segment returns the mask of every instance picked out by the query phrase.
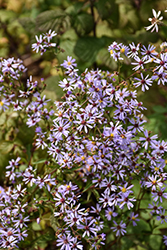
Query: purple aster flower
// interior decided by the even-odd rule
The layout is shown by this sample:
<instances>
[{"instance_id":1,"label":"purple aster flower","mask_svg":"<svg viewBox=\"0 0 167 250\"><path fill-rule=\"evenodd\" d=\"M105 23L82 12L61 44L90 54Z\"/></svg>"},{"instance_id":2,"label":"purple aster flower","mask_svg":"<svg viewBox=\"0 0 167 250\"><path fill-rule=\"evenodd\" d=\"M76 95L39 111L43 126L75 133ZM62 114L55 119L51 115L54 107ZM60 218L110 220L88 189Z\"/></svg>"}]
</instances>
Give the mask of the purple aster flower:
<instances>
[{"instance_id":1,"label":"purple aster flower","mask_svg":"<svg viewBox=\"0 0 167 250\"><path fill-rule=\"evenodd\" d=\"M152 24L147 27L145 27L147 31L148 30L152 29L151 31L152 33L155 29L157 33L158 31L158 24L159 26L162 22L161 21L163 18L163 16L160 17L161 11L157 11L159 12L157 14L156 11L153 9L152 8L153 16L155 17L147 19L151 22L151 23Z\"/></svg>"},{"instance_id":2,"label":"purple aster flower","mask_svg":"<svg viewBox=\"0 0 167 250\"><path fill-rule=\"evenodd\" d=\"M140 48L140 44L137 44L137 46L133 43L131 44L129 44L130 50L128 53L128 57L130 58L131 57L133 58L139 55L138 54Z\"/></svg>"},{"instance_id":3,"label":"purple aster flower","mask_svg":"<svg viewBox=\"0 0 167 250\"><path fill-rule=\"evenodd\" d=\"M150 188L151 186L152 190L152 191L157 189L157 187L161 188L163 185L162 179L161 178L159 179L158 180L156 179L160 177L157 175L151 175L153 176L148 176L148 181L145 182L145 186L148 188Z\"/></svg>"},{"instance_id":4,"label":"purple aster flower","mask_svg":"<svg viewBox=\"0 0 167 250\"><path fill-rule=\"evenodd\" d=\"M110 221L112 217L115 217L119 214L115 212L114 213L114 208L112 207L111 209L110 207L105 210L105 214L106 218Z\"/></svg>"},{"instance_id":5,"label":"purple aster flower","mask_svg":"<svg viewBox=\"0 0 167 250\"><path fill-rule=\"evenodd\" d=\"M51 28L48 32L48 33L42 35L44 35L43 38L46 39L47 38L49 44L50 42L50 41L53 37L57 35L58 34L54 31L52 31Z\"/></svg>"},{"instance_id":6,"label":"purple aster flower","mask_svg":"<svg viewBox=\"0 0 167 250\"><path fill-rule=\"evenodd\" d=\"M164 208L162 206L158 206L159 202L155 203L153 201L153 203L148 205L148 208L152 210L150 213L152 214L156 213L157 214L161 213L159 212Z\"/></svg>"},{"instance_id":7,"label":"purple aster flower","mask_svg":"<svg viewBox=\"0 0 167 250\"><path fill-rule=\"evenodd\" d=\"M55 132L55 136L58 140L63 134L66 138L68 136L69 132L68 128L70 128L70 123L66 122L65 122L62 120L61 119L58 123L54 121L54 131L57 131Z\"/></svg>"},{"instance_id":8,"label":"purple aster flower","mask_svg":"<svg viewBox=\"0 0 167 250\"><path fill-rule=\"evenodd\" d=\"M167 246L167 236L163 235L164 244Z\"/></svg>"},{"instance_id":9,"label":"purple aster flower","mask_svg":"<svg viewBox=\"0 0 167 250\"><path fill-rule=\"evenodd\" d=\"M72 69L78 65L74 62L77 60L73 59L71 58L73 57L67 56L67 60L64 60L63 64L60 65L64 67L64 68L70 70L68 69Z\"/></svg>"},{"instance_id":10,"label":"purple aster flower","mask_svg":"<svg viewBox=\"0 0 167 250\"><path fill-rule=\"evenodd\" d=\"M83 237L85 237L87 235L89 238L91 232L92 233L95 235L96 235L96 233L97 229L94 227L96 226L91 224L95 223L95 219L90 218L92 219L89 221L89 219L85 218L84 222L83 223L83 224L78 225L77 228L79 229L83 229L84 231L84 232L82 236Z\"/></svg>"},{"instance_id":11,"label":"purple aster flower","mask_svg":"<svg viewBox=\"0 0 167 250\"><path fill-rule=\"evenodd\" d=\"M158 142L154 139L157 139L159 137L156 135L152 135L154 136L150 137L150 133L146 130L144 132L145 137L140 137L139 140L141 141L145 141L143 145L141 146L145 147L146 151L148 148L149 144L151 144L151 146L152 146Z\"/></svg>"},{"instance_id":12,"label":"purple aster flower","mask_svg":"<svg viewBox=\"0 0 167 250\"><path fill-rule=\"evenodd\" d=\"M73 239L71 235L67 235L67 237L64 233L63 235L58 235L57 243L58 241L57 246L61 246L60 250L71 250L71 244L73 244Z\"/></svg>"},{"instance_id":13,"label":"purple aster flower","mask_svg":"<svg viewBox=\"0 0 167 250\"><path fill-rule=\"evenodd\" d=\"M73 243L71 243L71 250L79 250L77 249L83 250L83 246L81 242L76 240L79 240L77 238L73 238Z\"/></svg>"},{"instance_id":14,"label":"purple aster flower","mask_svg":"<svg viewBox=\"0 0 167 250\"><path fill-rule=\"evenodd\" d=\"M134 83L135 88L136 87L140 87L138 86L142 85L142 90L144 93L144 91L149 89L149 86L152 86L152 82L153 82L151 78L148 79L149 75L148 75L144 78L143 74L141 72L141 79L139 78L135 78L133 79L138 81Z\"/></svg>"},{"instance_id":15,"label":"purple aster flower","mask_svg":"<svg viewBox=\"0 0 167 250\"><path fill-rule=\"evenodd\" d=\"M116 226L110 228L115 232L116 232L116 235L117 237L125 234L126 232L125 228L126 230L126 224L122 222L124 221L122 221L118 224L114 221L113 221L115 225Z\"/></svg>"},{"instance_id":16,"label":"purple aster flower","mask_svg":"<svg viewBox=\"0 0 167 250\"><path fill-rule=\"evenodd\" d=\"M32 44L32 48L34 52L35 50L37 54L39 51L39 50L43 50L46 45L42 46L44 45L42 45L43 39L42 35L38 36L40 37L38 38L37 34L35 37L37 42Z\"/></svg>"},{"instance_id":17,"label":"purple aster flower","mask_svg":"<svg viewBox=\"0 0 167 250\"><path fill-rule=\"evenodd\" d=\"M133 226L137 226L136 220L137 221L139 221L139 219L137 219L138 215L137 213L136 216L134 212L133 211L130 215L130 219L132 222Z\"/></svg>"},{"instance_id":18,"label":"purple aster flower","mask_svg":"<svg viewBox=\"0 0 167 250\"><path fill-rule=\"evenodd\" d=\"M163 196L166 200L167 198L167 193L164 193L164 191L166 188L165 186L164 188L160 188L160 189L153 192L152 195L154 201L157 201L159 199L161 203L163 202L162 198Z\"/></svg>"},{"instance_id":19,"label":"purple aster flower","mask_svg":"<svg viewBox=\"0 0 167 250\"><path fill-rule=\"evenodd\" d=\"M137 200L134 198L130 198L129 199L128 194L124 193L126 194L122 194L121 198L118 198L118 202L120 202L119 208L120 207L122 209L123 209L125 204L126 204L129 210L134 207L133 203L132 202Z\"/></svg>"},{"instance_id":20,"label":"purple aster flower","mask_svg":"<svg viewBox=\"0 0 167 250\"><path fill-rule=\"evenodd\" d=\"M156 66L155 70L158 70L159 68L159 72L161 68L161 74L163 70L164 71L167 67L167 54L165 53L161 53L160 56L160 58L158 58L154 59L154 63L158 64L158 66Z\"/></svg>"},{"instance_id":21,"label":"purple aster flower","mask_svg":"<svg viewBox=\"0 0 167 250\"><path fill-rule=\"evenodd\" d=\"M167 224L167 215L165 215L166 210L164 209L162 210L160 210L160 212L158 216L156 217L158 221L161 220L161 224L165 223L166 222Z\"/></svg>"}]
</instances>

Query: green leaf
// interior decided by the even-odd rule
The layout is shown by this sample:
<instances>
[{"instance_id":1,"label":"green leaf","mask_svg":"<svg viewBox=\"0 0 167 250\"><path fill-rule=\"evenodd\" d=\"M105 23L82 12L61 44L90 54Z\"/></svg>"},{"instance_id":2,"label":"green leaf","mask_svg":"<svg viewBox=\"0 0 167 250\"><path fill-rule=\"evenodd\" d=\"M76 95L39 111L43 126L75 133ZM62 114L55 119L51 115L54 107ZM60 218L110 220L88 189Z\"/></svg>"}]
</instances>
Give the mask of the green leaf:
<instances>
[{"instance_id":1,"label":"green leaf","mask_svg":"<svg viewBox=\"0 0 167 250\"><path fill-rule=\"evenodd\" d=\"M165 113L167 112L167 107L164 107L160 105L155 105L157 106L153 106L153 109L155 112L160 114Z\"/></svg>"},{"instance_id":2,"label":"green leaf","mask_svg":"<svg viewBox=\"0 0 167 250\"><path fill-rule=\"evenodd\" d=\"M36 164L43 163L47 161L47 159L41 159L41 160L34 162L31 164Z\"/></svg>"},{"instance_id":3,"label":"green leaf","mask_svg":"<svg viewBox=\"0 0 167 250\"><path fill-rule=\"evenodd\" d=\"M75 16L81 11L84 4L84 2L76 2L78 3L74 3L68 7L65 11L67 13L71 15Z\"/></svg>"},{"instance_id":4,"label":"green leaf","mask_svg":"<svg viewBox=\"0 0 167 250\"><path fill-rule=\"evenodd\" d=\"M53 213L50 217L50 223L55 232L57 232L58 228L60 225L59 225L57 217L53 216L55 215Z\"/></svg>"},{"instance_id":5,"label":"green leaf","mask_svg":"<svg viewBox=\"0 0 167 250\"><path fill-rule=\"evenodd\" d=\"M17 17L17 16L15 12L10 10L2 9L0 11L0 21L4 22L11 21L13 21L11 20Z\"/></svg>"},{"instance_id":6,"label":"green leaf","mask_svg":"<svg viewBox=\"0 0 167 250\"><path fill-rule=\"evenodd\" d=\"M33 222L32 225L32 229L35 231L41 231L42 229L40 225L36 222Z\"/></svg>"},{"instance_id":7,"label":"green leaf","mask_svg":"<svg viewBox=\"0 0 167 250\"><path fill-rule=\"evenodd\" d=\"M152 250L158 250L162 248L160 248L161 246L162 236L156 235L151 235L149 239L149 243L151 247Z\"/></svg>"},{"instance_id":8,"label":"green leaf","mask_svg":"<svg viewBox=\"0 0 167 250\"><path fill-rule=\"evenodd\" d=\"M49 192L48 191L44 186L43 189L48 198L49 199L53 200L53 197L51 193Z\"/></svg>"},{"instance_id":9,"label":"green leaf","mask_svg":"<svg viewBox=\"0 0 167 250\"><path fill-rule=\"evenodd\" d=\"M84 193L85 192L92 186L93 186L91 181L88 181L86 186L82 192Z\"/></svg>"},{"instance_id":10,"label":"green leaf","mask_svg":"<svg viewBox=\"0 0 167 250\"><path fill-rule=\"evenodd\" d=\"M63 53L58 54L57 57L59 61L60 64L63 63L64 60L67 60L67 56L69 56L76 57L74 53L74 49L76 44L76 41L71 40L67 39L69 40L60 41L60 47L66 51Z\"/></svg>"},{"instance_id":11,"label":"green leaf","mask_svg":"<svg viewBox=\"0 0 167 250\"><path fill-rule=\"evenodd\" d=\"M95 189L93 189L93 193L95 196L98 201L100 197L100 196L97 190Z\"/></svg>"},{"instance_id":12,"label":"green leaf","mask_svg":"<svg viewBox=\"0 0 167 250\"><path fill-rule=\"evenodd\" d=\"M100 49L105 45L105 41L104 38L87 37L83 37L79 39L78 40L74 49L74 53L84 62L89 62L91 64L95 62L96 61L96 57Z\"/></svg>"},{"instance_id":13,"label":"green leaf","mask_svg":"<svg viewBox=\"0 0 167 250\"><path fill-rule=\"evenodd\" d=\"M58 100L62 99L61 98L64 94L63 89L60 87L59 86L60 77L58 76L52 76L48 78L47 78L45 82L46 83L46 87L44 91L43 90L43 94L45 94L47 98L51 99L53 102L57 99Z\"/></svg>"},{"instance_id":14,"label":"green leaf","mask_svg":"<svg viewBox=\"0 0 167 250\"><path fill-rule=\"evenodd\" d=\"M76 33L80 36L81 36L85 35L89 33L93 30L94 24L94 20L92 16L93 15L91 15L87 13L80 13L80 14L75 17L74 16L74 21L72 21L74 29L75 29Z\"/></svg>"},{"instance_id":15,"label":"green leaf","mask_svg":"<svg viewBox=\"0 0 167 250\"><path fill-rule=\"evenodd\" d=\"M39 14L36 19L36 26L40 31L47 32L49 29L54 30L57 32L61 32L59 31L63 29L63 31L70 27L70 19L68 15L63 11L59 9L60 10L55 9L57 10L51 10L45 11Z\"/></svg>"},{"instance_id":16,"label":"green leaf","mask_svg":"<svg viewBox=\"0 0 167 250\"><path fill-rule=\"evenodd\" d=\"M110 54L106 48L102 48L99 52L97 56L97 63L103 65L104 65L113 70L115 70L119 67L118 66L114 59L110 57Z\"/></svg>"},{"instance_id":17,"label":"green leaf","mask_svg":"<svg viewBox=\"0 0 167 250\"><path fill-rule=\"evenodd\" d=\"M10 141L1 141L0 144L0 153L3 154L7 154L13 149L14 143Z\"/></svg>"},{"instance_id":18,"label":"green leaf","mask_svg":"<svg viewBox=\"0 0 167 250\"><path fill-rule=\"evenodd\" d=\"M107 0L100 0L98 1L97 1L95 6L96 6L98 12L102 20L104 20L110 18L112 19L114 14L114 19L116 18L118 22L119 14L118 9L118 5L116 4L114 0L111 1Z\"/></svg>"},{"instance_id":19,"label":"green leaf","mask_svg":"<svg viewBox=\"0 0 167 250\"><path fill-rule=\"evenodd\" d=\"M123 238L122 236L121 243L122 241L122 246L121 250L123 250L130 249L133 245L134 244L132 240L129 238L125 236Z\"/></svg>"},{"instance_id":20,"label":"green leaf","mask_svg":"<svg viewBox=\"0 0 167 250\"><path fill-rule=\"evenodd\" d=\"M77 166L79 167L73 167L70 169L65 169L64 172L66 173L70 173L81 168L81 166Z\"/></svg>"},{"instance_id":21,"label":"green leaf","mask_svg":"<svg viewBox=\"0 0 167 250\"><path fill-rule=\"evenodd\" d=\"M3 112L0 116L0 125L4 125L6 121L6 112Z\"/></svg>"},{"instance_id":22,"label":"green leaf","mask_svg":"<svg viewBox=\"0 0 167 250\"><path fill-rule=\"evenodd\" d=\"M19 21L19 22L25 30L29 33L34 33L35 26L35 22L33 18L27 17L23 17L17 20Z\"/></svg>"}]
</instances>

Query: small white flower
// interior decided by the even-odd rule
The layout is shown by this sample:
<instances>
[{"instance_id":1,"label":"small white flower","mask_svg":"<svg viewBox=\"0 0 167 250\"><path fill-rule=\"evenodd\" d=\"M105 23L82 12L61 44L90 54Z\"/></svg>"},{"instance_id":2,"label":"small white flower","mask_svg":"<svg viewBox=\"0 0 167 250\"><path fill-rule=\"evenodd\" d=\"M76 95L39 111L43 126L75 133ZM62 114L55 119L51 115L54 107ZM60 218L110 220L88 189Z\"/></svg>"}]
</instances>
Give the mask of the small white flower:
<instances>
[{"instance_id":1,"label":"small white flower","mask_svg":"<svg viewBox=\"0 0 167 250\"><path fill-rule=\"evenodd\" d=\"M162 24L161 20L163 19L163 16L160 17L161 11L157 11L159 12L157 14L156 12L154 9L152 9L153 15L155 17L147 19L151 22L151 25L147 27L145 27L147 31L148 30L152 29L151 31L152 33L155 29L157 33L158 31L158 25L161 25Z\"/></svg>"}]
</instances>

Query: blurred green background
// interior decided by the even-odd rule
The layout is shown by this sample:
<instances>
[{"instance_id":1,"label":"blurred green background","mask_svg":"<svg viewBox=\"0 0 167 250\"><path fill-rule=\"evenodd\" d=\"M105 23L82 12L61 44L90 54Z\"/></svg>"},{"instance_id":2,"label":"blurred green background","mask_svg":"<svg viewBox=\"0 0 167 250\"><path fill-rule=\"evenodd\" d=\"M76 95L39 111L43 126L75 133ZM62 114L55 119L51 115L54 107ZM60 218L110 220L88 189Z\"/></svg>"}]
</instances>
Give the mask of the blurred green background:
<instances>
[{"instance_id":1,"label":"blurred green background","mask_svg":"<svg viewBox=\"0 0 167 250\"><path fill-rule=\"evenodd\" d=\"M56 67L66 59L68 55L74 57L77 61L80 72L84 71L87 68L100 68L112 72L117 70L117 64L111 59L107 47L114 41L121 42L127 45L132 42L147 45L150 43L157 46L166 40L167 28L165 25L161 26L159 33L146 32L145 27L151 24L147 19L152 16L152 9L161 10L164 17L163 23L167 25L167 13L164 12L167 6L167 0L77 0L0 0L0 57L8 58L13 57L22 59L28 70L23 79L25 82L29 75L33 75L33 80L38 80L43 76L46 80L47 87L44 93L53 100L61 98L62 91L58 85L61 73ZM20 155L23 147L27 149L32 142L33 135L34 131L26 132L26 124L19 125L20 132L16 134L14 121L17 119L11 114L4 115L0 113L0 153L1 157L0 164L0 169L6 165L13 155ZM145 116L148 120L147 129L159 134L161 139L167 139L167 131L166 127L167 121L167 87L154 85L144 94L139 91L138 99L143 102L147 109ZM31 51L31 44L35 42L35 36L48 31L50 29L55 30L57 34L55 41L65 52L57 55L57 57L52 53L47 53L42 56ZM122 72L126 77L130 72L130 68L128 62L121 67ZM27 142L21 140L27 133Z\"/></svg>"}]
</instances>

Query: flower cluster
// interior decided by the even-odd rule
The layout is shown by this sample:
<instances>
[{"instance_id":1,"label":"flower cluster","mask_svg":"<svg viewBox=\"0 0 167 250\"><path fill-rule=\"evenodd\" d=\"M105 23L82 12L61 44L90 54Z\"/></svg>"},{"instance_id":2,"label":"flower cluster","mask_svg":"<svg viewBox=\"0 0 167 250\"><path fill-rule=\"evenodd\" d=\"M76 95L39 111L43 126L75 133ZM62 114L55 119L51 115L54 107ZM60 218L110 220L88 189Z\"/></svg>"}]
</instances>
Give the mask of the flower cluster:
<instances>
[{"instance_id":1,"label":"flower cluster","mask_svg":"<svg viewBox=\"0 0 167 250\"><path fill-rule=\"evenodd\" d=\"M149 44L147 48L143 45L139 44L136 45L133 43L128 46L126 46L126 53L124 51L124 57L125 55L128 59L132 58L130 64L136 66L131 69L135 71L129 79L132 81L134 86L137 87L141 86L142 91L148 90L150 86L152 86L153 82L157 82L158 85L163 84L164 86L167 81L167 54L165 50L166 44L164 43L161 44L160 47L162 49L161 53L157 53L155 46ZM108 49L110 52L111 57L116 61L118 60L122 60L123 59L120 55L121 47L125 47L121 44L118 44L115 42L109 46ZM135 77L135 75L137 75L140 77Z\"/></svg>"},{"instance_id":2,"label":"flower cluster","mask_svg":"<svg viewBox=\"0 0 167 250\"><path fill-rule=\"evenodd\" d=\"M6 179L4 187L0 187L0 247L6 249L15 249L29 237L32 233L30 229L34 223L40 224L49 213L48 223L44 225L52 230L48 233L52 235L51 241L56 244L58 248L71 250L86 249L89 245L93 249L98 249L104 245L107 240L112 244L125 235L143 219L142 210L148 215L151 226L156 221L162 223L167 223L166 209L164 205L167 197L166 187L167 181L165 154L167 150L167 142L158 140L158 136L144 128L145 120L142 112L145 108L142 103L137 100L137 93L135 88L141 85L144 92L154 82L165 84L166 76L167 56L165 52L159 54L151 44L147 47L133 43L128 46L114 42L108 49L112 58L117 61L121 60L125 57L132 61L133 75L123 81L120 72L111 73L107 71L86 69L82 74L78 74L77 64L72 57L68 57L61 66L65 68L65 77L58 85L63 89L64 95L61 101L54 101L54 107L49 106L50 101L41 95L38 81L33 81L31 76L27 81L26 88L20 85L18 89L12 94L7 93L5 87L1 87L2 100L4 111L9 107L26 118L27 129L34 129L33 142L30 150L26 149L25 154L10 160L6 170ZM55 36L55 32L50 31L43 37L37 38L37 44L33 44L33 49L42 53L50 44L50 39ZM17 64L12 58L9 75L14 75L25 70L21 63L16 66L11 66ZM148 67L144 65L155 64L145 77ZM6 61L2 61L1 66L2 73L6 65ZM143 199L147 199L149 204L142 204ZM18 78L11 77L12 84ZM163 237L165 245L167 241L165 234Z\"/></svg>"},{"instance_id":3,"label":"flower cluster","mask_svg":"<svg viewBox=\"0 0 167 250\"><path fill-rule=\"evenodd\" d=\"M49 32L45 34L39 36L38 38L37 34L35 37L37 42L32 44L32 48L34 52L35 50L37 54L40 50L41 55L43 55L44 51L45 53L47 49L51 47L56 47L56 43L51 43L51 39L58 34L54 32L56 31L53 31L49 30Z\"/></svg>"}]
</instances>

